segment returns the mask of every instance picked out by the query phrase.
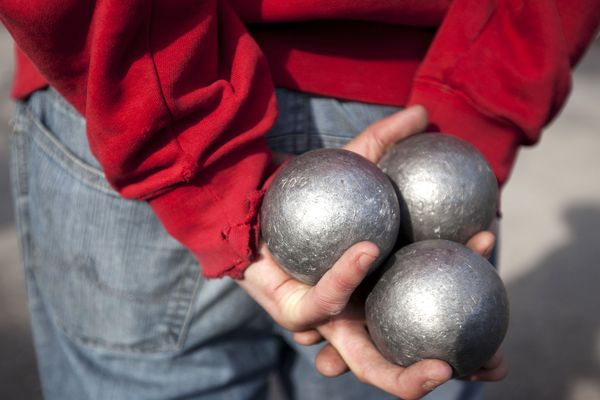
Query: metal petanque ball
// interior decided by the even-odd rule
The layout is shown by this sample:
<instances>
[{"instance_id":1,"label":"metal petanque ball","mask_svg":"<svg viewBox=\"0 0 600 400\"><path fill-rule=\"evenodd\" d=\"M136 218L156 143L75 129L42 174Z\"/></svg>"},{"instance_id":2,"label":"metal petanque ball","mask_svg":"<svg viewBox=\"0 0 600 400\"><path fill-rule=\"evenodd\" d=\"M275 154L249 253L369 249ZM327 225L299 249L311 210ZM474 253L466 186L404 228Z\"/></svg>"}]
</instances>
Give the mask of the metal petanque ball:
<instances>
[{"instance_id":1,"label":"metal petanque ball","mask_svg":"<svg viewBox=\"0 0 600 400\"><path fill-rule=\"evenodd\" d=\"M262 236L276 261L289 273L297 279L309 284L315 284L349 247L361 241L371 241L379 247L380 255L376 263L380 263L392 250L398 234L400 217L398 200L391 182L377 166L361 156L347 150L335 149L320 149L305 153L293 159L278 172L264 197L261 214Z\"/></svg>"},{"instance_id":2,"label":"metal petanque ball","mask_svg":"<svg viewBox=\"0 0 600 400\"><path fill-rule=\"evenodd\" d=\"M387 359L401 366L408 366L422 359L442 359L452 366L455 376L465 376L475 372L491 358L501 344L507 330L509 317L508 301L505 288L494 267L485 259L459 243L437 239L419 242L406 246L390 258L387 270L368 296L366 303L366 317L370 335L377 347Z\"/></svg>"},{"instance_id":3,"label":"metal petanque ball","mask_svg":"<svg viewBox=\"0 0 600 400\"><path fill-rule=\"evenodd\" d=\"M477 232L488 229L495 217L498 188L495 176L487 162L475 147L464 141L448 135L433 133L426 133L410 137L391 148L380 161L379 166L392 180L399 191L399 199L402 211L401 240L408 242L439 238L464 243Z\"/></svg>"}]
</instances>

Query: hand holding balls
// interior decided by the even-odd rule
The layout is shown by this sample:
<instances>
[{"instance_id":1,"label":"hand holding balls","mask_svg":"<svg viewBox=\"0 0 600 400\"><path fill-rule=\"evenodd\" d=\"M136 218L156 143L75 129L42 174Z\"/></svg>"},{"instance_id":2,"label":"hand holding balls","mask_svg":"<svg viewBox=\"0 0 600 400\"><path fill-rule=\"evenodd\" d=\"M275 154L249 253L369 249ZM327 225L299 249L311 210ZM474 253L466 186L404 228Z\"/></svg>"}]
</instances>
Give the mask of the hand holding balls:
<instances>
[{"instance_id":1,"label":"hand holding balls","mask_svg":"<svg viewBox=\"0 0 600 400\"><path fill-rule=\"evenodd\" d=\"M418 242L403 248L390 259L386 271L369 296L366 305L366 317L372 339L385 357L404 367L425 358L435 358L447 361L459 377L471 374L481 367L496 351L506 332L508 321L508 305L503 284L492 266L484 259L462 245L476 233L489 228L495 216L498 190L496 180L488 164L474 147L456 138L439 134L420 134L408 138L392 147L378 164L389 179L369 161L349 151L326 149L313 151L295 158L278 172L265 196L262 211L262 235L274 258L290 275L306 283L315 284L348 248L357 242L367 240L376 244L381 252L376 264L386 259L392 250L399 232L403 243Z\"/></svg>"}]
</instances>

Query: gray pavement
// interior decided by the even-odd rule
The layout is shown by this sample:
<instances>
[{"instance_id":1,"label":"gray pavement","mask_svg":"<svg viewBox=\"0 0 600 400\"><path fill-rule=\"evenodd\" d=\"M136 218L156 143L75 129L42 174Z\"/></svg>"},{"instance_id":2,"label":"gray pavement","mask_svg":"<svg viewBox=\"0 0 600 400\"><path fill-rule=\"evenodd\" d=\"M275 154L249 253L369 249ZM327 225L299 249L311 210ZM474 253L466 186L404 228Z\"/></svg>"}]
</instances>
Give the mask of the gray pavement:
<instances>
[{"instance_id":1,"label":"gray pavement","mask_svg":"<svg viewBox=\"0 0 600 400\"><path fill-rule=\"evenodd\" d=\"M511 368L508 378L500 383L487 385L486 399L600 400L600 258L600 91L600 41L594 46L576 71L574 91L568 105L556 121L547 129L540 145L522 152L503 197L503 218L501 224L501 245L500 269L508 289L511 303L511 324L504 348ZM18 245L16 240L8 182L8 121L12 110L7 98L12 71L12 54L8 34L0 27L0 306L0 399L41 399L37 377L26 308L22 274L18 261Z\"/></svg>"}]
</instances>

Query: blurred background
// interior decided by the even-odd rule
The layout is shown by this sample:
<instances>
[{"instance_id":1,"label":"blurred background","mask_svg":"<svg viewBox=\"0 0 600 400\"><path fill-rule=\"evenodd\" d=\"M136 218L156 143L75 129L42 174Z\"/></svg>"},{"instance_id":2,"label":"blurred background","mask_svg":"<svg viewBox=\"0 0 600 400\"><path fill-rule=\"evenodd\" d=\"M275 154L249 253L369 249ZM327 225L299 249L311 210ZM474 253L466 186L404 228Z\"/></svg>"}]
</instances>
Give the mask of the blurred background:
<instances>
[{"instance_id":1,"label":"blurred background","mask_svg":"<svg viewBox=\"0 0 600 400\"><path fill-rule=\"evenodd\" d=\"M511 324L504 347L510 366L509 376L504 382L487 385L486 399L600 400L600 40L596 41L574 74L574 90L567 106L556 120L546 131L539 146L522 150L511 179L504 192L500 240L500 272L507 286L511 303ZM9 35L0 25L0 399L41 399L31 338L11 202L8 172L8 135L12 106L8 98L13 69L12 46Z\"/></svg>"}]
</instances>

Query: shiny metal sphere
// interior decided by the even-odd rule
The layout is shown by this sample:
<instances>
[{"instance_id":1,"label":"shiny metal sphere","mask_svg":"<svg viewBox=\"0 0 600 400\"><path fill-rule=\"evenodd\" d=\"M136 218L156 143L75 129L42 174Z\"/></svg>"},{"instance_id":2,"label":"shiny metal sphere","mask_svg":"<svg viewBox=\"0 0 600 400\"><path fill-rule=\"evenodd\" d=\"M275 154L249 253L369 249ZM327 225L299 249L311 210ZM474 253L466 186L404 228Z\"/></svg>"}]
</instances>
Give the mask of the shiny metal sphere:
<instances>
[{"instance_id":1,"label":"shiny metal sphere","mask_svg":"<svg viewBox=\"0 0 600 400\"><path fill-rule=\"evenodd\" d=\"M495 217L498 192L497 181L489 165L479 151L467 142L448 135L433 133L427 133L413 136L397 144L386 153L378 165L391 178L399 191L399 199L402 211L401 240L409 243L415 241L438 238L464 243L477 232L488 229Z\"/></svg>"},{"instance_id":2,"label":"shiny metal sphere","mask_svg":"<svg viewBox=\"0 0 600 400\"><path fill-rule=\"evenodd\" d=\"M371 241L379 247L380 255L376 263L385 259L393 249L399 230L399 204L394 188L384 173L373 164L361 156L349 151L337 149L321 149L308 152L293 159L278 172L264 197L261 214L262 236L275 259L285 270L297 279L310 284L315 284L349 247L361 241Z\"/></svg>"},{"instance_id":3,"label":"shiny metal sphere","mask_svg":"<svg viewBox=\"0 0 600 400\"><path fill-rule=\"evenodd\" d=\"M404 247L393 256L385 267L389 268L375 286L366 301L366 317L370 334L377 347L387 359L402 366L408 366L422 359L440 359L449 363L457 376L466 376L476 371L491 358L501 343L507 330L509 317L508 301L505 288L494 267L485 259L461 244L438 239L418 242Z\"/></svg>"}]
</instances>

